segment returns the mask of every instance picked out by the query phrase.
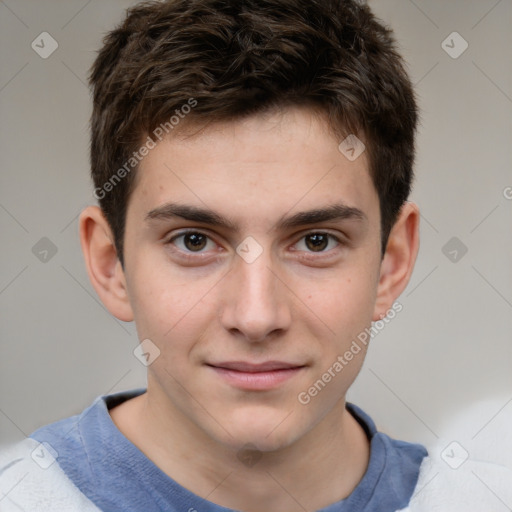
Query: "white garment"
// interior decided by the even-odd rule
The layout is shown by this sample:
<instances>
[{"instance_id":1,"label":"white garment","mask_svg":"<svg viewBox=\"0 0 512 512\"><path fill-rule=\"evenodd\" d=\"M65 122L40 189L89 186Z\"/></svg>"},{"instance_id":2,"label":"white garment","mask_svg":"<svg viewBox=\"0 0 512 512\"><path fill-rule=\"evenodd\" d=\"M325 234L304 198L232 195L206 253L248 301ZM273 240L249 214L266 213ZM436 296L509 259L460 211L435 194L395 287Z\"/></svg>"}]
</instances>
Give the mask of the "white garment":
<instances>
[{"instance_id":1,"label":"white garment","mask_svg":"<svg viewBox=\"0 0 512 512\"><path fill-rule=\"evenodd\" d=\"M505 512L511 510L512 502L512 469L502 466L478 461L466 460L461 467L455 470L450 467L441 459L436 460L429 456L423 462L418 483L410 504L403 512Z\"/></svg>"},{"instance_id":2,"label":"white garment","mask_svg":"<svg viewBox=\"0 0 512 512\"><path fill-rule=\"evenodd\" d=\"M79 490L68 478L45 446L29 437L23 441L4 450L0 455L0 512L99 512L98 508L88 499Z\"/></svg>"},{"instance_id":3,"label":"white garment","mask_svg":"<svg viewBox=\"0 0 512 512\"><path fill-rule=\"evenodd\" d=\"M512 508L512 407L502 407L506 399L496 399L483 401L462 412L455 413L452 417L446 418L442 429L445 434L454 437L441 439L427 447L430 456L423 461L420 473L420 477L407 512L510 512Z\"/></svg>"}]
</instances>

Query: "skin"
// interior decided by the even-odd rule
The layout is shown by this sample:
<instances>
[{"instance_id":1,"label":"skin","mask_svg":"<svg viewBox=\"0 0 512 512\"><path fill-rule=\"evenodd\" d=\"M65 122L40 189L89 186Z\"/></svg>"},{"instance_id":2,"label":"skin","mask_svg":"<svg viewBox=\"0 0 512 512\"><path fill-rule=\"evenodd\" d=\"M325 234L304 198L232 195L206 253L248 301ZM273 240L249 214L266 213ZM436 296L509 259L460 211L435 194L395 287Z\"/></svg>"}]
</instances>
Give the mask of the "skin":
<instances>
[{"instance_id":1,"label":"skin","mask_svg":"<svg viewBox=\"0 0 512 512\"><path fill-rule=\"evenodd\" d=\"M366 152L351 163L338 149L339 141L329 130L325 116L305 108L288 109L215 125L161 141L142 161L127 211L124 270L118 260L108 225L98 207L88 207L80 217L81 240L90 279L106 308L121 321L135 321L140 340L151 339L161 354L148 368L148 392L109 411L119 430L168 475L196 494L221 505L246 512L316 510L349 496L363 476L369 461L369 442L363 430L345 408L345 394L357 375L365 358L365 347L306 405L299 403L298 394L309 389L350 346L359 333L384 316L407 285L417 256L419 212L414 204L406 202L391 233L385 255L380 253L380 217L378 196L369 174ZM271 390L247 390L231 384L208 365L225 361L265 362L278 360L302 366L294 375ZM300 212L325 208L341 202L361 215L288 227L279 222ZM213 226L200 221L162 215L162 207L171 202L208 209L229 220L234 226ZM235 250L250 235L263 252L248 264ZM252 465L242 463L240 455L249 449L258 461ZM179 234L194 229L199 247Z\"/></svg>"}]
</instances>

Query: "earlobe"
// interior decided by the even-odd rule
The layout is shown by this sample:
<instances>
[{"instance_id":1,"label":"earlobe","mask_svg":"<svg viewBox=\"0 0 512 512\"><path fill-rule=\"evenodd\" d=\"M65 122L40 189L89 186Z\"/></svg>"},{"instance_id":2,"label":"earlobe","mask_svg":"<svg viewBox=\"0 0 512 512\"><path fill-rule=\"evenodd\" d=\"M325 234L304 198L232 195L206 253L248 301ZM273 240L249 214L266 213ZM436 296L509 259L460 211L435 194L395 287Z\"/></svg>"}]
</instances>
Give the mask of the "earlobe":
<instances>
[{"instance_id":1,"label":"earlobe","mask_svg":"<svg viewBox=\"0 0 512 512\"><path fill-rule=\"evenodd\" d=\"M390 233L384 257L381 263L380 275L374 312L373 322L383 318L406 287L408 283L414 267L419 247L419 209L414 203L406 202L401 209L399 216Z\"/></svg>"},{"instance_id":2,"label":"earlobe","mask_svg":"<svg viewBox=\"0 0 512 512\"><path fill-rule=\"evenodd\" d=\"M133 313L129 300L124 272L118 258L111 229L100 208L96 206L89 206L81 213L79 223L81 245L89 278L100 299L109 311L120 320L128 322L133 320Z\"/></svg>"}]
</instances>

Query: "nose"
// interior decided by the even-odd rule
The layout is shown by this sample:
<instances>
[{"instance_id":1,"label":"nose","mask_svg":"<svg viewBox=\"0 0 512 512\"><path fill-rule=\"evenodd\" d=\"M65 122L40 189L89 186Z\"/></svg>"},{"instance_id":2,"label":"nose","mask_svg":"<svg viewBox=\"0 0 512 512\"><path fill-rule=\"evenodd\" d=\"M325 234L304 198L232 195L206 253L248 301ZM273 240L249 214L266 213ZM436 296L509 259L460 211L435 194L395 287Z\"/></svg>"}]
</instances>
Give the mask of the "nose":
<instances>
[{"instance_id":1,"label":"nose","mask_svg":"<svg viewBox=\"0 0 512 512\"><path fill-rule=\"evenodd\" d=\"M231 271L226 276L225 286L223 290L223 307L220 317L224 328L234 335L251 342L260 342L267 341L288 330L291 320L290 301L290 293L284 283L278 275L269 251L265 250L255 261L249 263L237 255Z\"/></svg>"}]
</instances>

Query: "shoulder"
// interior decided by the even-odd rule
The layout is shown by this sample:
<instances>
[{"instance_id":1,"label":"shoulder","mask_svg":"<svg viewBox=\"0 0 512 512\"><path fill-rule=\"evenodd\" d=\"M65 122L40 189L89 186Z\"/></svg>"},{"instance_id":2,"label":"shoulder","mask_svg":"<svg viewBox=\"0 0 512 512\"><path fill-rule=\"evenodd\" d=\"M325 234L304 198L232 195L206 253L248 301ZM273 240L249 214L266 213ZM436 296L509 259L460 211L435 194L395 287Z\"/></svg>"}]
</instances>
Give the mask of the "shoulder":
<instances>
[{"instance_id":1,"label":"shoulder","mask_svg":"<svg viewBox=\"0 0 512 512\"><path fill-rule=\"evenodd\" d=\"M510 429L512 422L512 407L504 407L500 400L488 400L474 404L446 419L443 428L443 436L427 446L430 455L422 464L418 482L407 512L480 512L484 510L512 510L512 435Z\"/></svg>"},{"instance_id":2,"label":"shoulder","mask_svg":"<svg viewBox=\"0 0 512 512\"><path fill-rule=\"evenodd\" d=\"M88 497L87 490L97 484L98 477L91 461L91 455L102 457L110 440L107 404L113 405L142 392L141 389L98 398L80 414L47 425L35 431L30 437L19 443L3 448L0 452L0 510L7 512L22 510L44 512L68 512L81 511L90 512L99 510ZM104 446L98 445L103 440Z\"/></svg>"},{"instance_id":3,"label":"shoulder","mask_svg":"<svg viewBox=\"0 0 512 512\"><path fill-rule=\"evenodd\" d=\"M465 460L464 467L454 470L433 456L429 456L424 461L421 467L417 485L408 508L402 512L480 512L484 510L509 510L512 503L512 470L504 466L487 462L471 460Z\"/></svg>"},{"instance_id":4,"label":"shoulder","mask_svg":"<svg viewBox=\"0 0 512 512\"><path fill-rule=\"evenodd\" d=\"M3 512L7 512L23 510L36 510L40 512L72 512L76 511L95 512L99 510L93 503L88 500L68 478L60 467L50 445L28 438L19 443L2 449L0 453L0 493L2 497L0 507Z\"/></svg>"}]
</instances>

